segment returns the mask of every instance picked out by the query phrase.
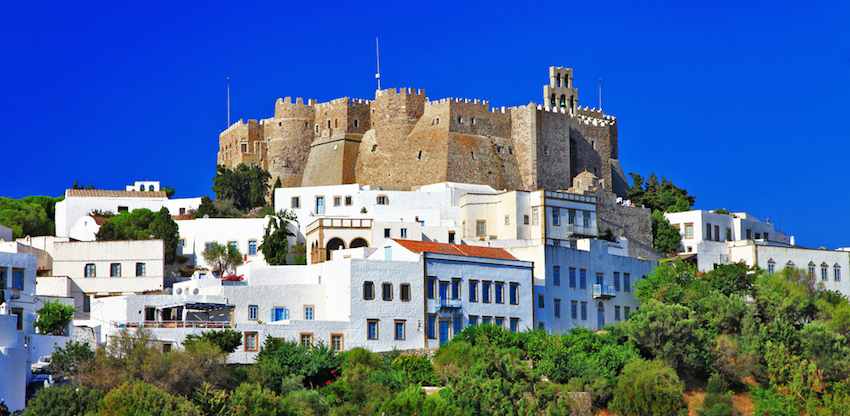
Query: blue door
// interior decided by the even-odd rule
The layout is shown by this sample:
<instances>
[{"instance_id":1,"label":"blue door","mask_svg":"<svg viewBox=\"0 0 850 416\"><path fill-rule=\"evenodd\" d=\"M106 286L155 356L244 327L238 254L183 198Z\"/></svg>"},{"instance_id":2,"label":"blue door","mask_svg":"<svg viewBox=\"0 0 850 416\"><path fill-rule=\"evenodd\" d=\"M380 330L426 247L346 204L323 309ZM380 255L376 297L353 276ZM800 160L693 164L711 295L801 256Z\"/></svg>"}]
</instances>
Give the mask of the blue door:
<instances>
[{"instance_id":1,"label":"blue door","mask_svg":"<svg viewBox=\"0 0 850 416\"><path fill-rule=\"evenodd\" d=\"M448 297L448 285L447 281L446 283L441 282L439 286L439 295L441 300L443 299L447 299Z\"/></svg>"},{"instance_id":2,"label":"blue door","mask_svg":"<svg viewBox=\"0 0 850 416\"><path fill-rule=\"evenodd\" d=\"M440 321L439 330L440 328L440 343L441 345L449 341L449 338L451 325L450 321Z\"/></svg>"},{"instance_id":3,"label":"blue door","mask_svg":"<svg viewBox=\"0 0 850 416\"><path fill-rule=\"evenodd\" d=\"M598 328L600 331L605 324L604 319L604 310L603 308L599 308L598 311Z\"/></svg>"}]
</instances>

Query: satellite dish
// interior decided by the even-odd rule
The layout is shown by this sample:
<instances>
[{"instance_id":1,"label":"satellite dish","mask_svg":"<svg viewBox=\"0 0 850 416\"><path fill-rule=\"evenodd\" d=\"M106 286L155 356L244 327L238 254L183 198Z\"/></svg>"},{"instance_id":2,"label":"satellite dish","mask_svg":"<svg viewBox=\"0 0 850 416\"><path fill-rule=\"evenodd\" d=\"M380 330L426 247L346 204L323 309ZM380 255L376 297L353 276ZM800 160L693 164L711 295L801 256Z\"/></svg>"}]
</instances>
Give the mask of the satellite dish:
<instances>
[{"instance_id":1,"label":"satellite dish","mask_svg":"<svg viewBox=\"0 0 850 416\"><path fill-rule=\"evenodd\" d=\"M199 291L199 289L198 288L194 288L193 290L193 294L196 295L198 295Z\"/></svg>"},{"instance_id":2,"label":"satellite dish","mask_svg":"<svg viewBox=\"0 0 850 416\"><path fill-rule=\"evenodd\" d=\"M210 218L209 217L209 214L204 214L203 218L206 219Z\"/></svg>"},{"instance_id":3,"label":"satellite dish","mask_svg":"<svg viewBox=\"0 0 850 416\"><path fill-rule=\"evenodd\" d=\"M176 290L176 294L179 295L181 295L183 290L181 289L183 288L178 287Z\"/></svg>"}]
</instances>

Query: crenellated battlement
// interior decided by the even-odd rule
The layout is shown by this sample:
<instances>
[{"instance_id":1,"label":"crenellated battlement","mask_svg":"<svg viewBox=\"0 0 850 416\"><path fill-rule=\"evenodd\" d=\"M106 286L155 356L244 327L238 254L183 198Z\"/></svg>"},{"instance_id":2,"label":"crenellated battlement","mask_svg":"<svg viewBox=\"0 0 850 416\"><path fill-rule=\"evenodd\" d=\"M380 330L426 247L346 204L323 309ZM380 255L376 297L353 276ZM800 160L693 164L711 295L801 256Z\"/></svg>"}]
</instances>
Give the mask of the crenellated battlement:
<instances>
[{"instance_id":1,"label":"crenellated battlement","mask_svg":"<svg viewBox=\"0 0 850 416\"><path fill-rule=\"evenodd\" d=\"M425 89L405 88L401 88L397 90L394 88L390 88L388 89L380 90L376 91L376 97L379 97L389 95L394 95L399 94L418 95L425 96Z\"/></svg>"}]
</instances>

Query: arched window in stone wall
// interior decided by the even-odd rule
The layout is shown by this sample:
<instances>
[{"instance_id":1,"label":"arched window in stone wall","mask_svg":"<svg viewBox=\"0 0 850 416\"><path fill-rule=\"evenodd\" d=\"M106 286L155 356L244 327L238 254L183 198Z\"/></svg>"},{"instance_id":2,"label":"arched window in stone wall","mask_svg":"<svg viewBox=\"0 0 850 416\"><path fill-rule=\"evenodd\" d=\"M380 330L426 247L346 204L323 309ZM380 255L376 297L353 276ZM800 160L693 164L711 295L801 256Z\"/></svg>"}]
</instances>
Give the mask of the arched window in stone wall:
<instances>
[{"instance_id":1,"label":"arched window in stone wall","mask_svg":"<svg viewBox=\"0 0 850 416\"><path fill-rule=\"evenodd\" d=\"M566 105L566 95L562 94L560 98L560 107L565 107Z\"/></svg>"},{"instance_id":2,"label":"arched window in stone wall","mask_svg":"<svg viewBox=\"0 0 850 416\"><path fill-rule=\"evenodd\" d=\"M145 191L145 185L143 184L141 185L140 186L140 191Z\"/></svg>"},{"instance_id":3,"label":"arched window in stone wall","mask_svg":"<svg viewBox=\"0 0 850 416\"><path fill-rule=\"evenodd\" d=\"M556 87L560 87L561 85L561 75L562 74L558 73L556 79Z\"/></svg>"},{"instance_id":4,"label":"arched window in stone wall","mask_svg":"<svg viewBox=\"0 0 850 416\"><path fill-rule=\"evenodd\" d=\"M551 95L551 105L553 108L556 104L556 96L553 92Z\"/></svg>"}]
</instances>

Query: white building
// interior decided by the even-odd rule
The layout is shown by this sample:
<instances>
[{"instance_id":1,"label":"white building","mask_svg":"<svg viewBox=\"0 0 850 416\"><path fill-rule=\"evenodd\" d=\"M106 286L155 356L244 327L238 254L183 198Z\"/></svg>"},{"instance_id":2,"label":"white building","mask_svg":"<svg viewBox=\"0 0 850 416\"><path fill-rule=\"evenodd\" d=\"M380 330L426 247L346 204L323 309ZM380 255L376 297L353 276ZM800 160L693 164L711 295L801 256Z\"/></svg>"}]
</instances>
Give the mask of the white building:
<instances>
[{"instance_id":1,"label":"white building","mask_svg":"<svg viewBox=\"0 0 850 416\"><path fill-rule=\"evenodd\" d=\"M712 211L695 210L675 213L666 213L665 216L670 223L679 230L682 240L681 252L684 257L695 258L698 270L706 272L712 270L718 265L729 264L730 260L729 252L730 242L737 241L755 240L784 245L789 243L786 234L775 229L774 224L760 221L756 218L746 213L734 213L730 215L716 213Z\"/></svg>"},{"instance_id":2,"label":"white building","mask_svg":"<svg viewBox=\"0 0 850 416\"><path fill-rule=\"evenodd\" d=\"M182 215L199 207L201 203L201 198L168 199L165 191L159 190L158 182L137 182L135 186L128 186L128 190L124 191L73 189L66 190L64 200L56 204L55 211L56 235L60 237L71 236L71 228L80 227L79 220L95 211L118 213L144 208L154 211L158 211L163 207L167 207L171 215ZM157 190L141 192L141 186L146 186L147 190L152 185ZM129 189L138 187L139 191Z\"/></svg>"},{"instance_id":3,"label":"white building","mask_svg":"<svg viewBox=\"0 0 850 416\"><path fill-rule=\"evenodd\" d=\"M175 284L173 295L125 296L95 299L89 322L77 321L95 328L101 342L123 327L147 327L152 329L167 349L180 344L188 334L197 334L209 328L232 328L243 333L243 346L227 358L232 362L252 362L267 336L298 340L304 344L322 342L338 350L365 347L375 351L432 347L448 340L464 326L489 321L516 330L531 328L533 323L531 263L516 260L502 249L390 240L383 247L353 249L337 252L339 259L306 266L281 266L255 267L245 282L223 282L217 279L201 279Z\"/></svg>"},{"instance_id":4,"label":"white building","mask_svg":"<svg viewBox=\"0 0 850 416\"><path fill-rule=\"evenodd\" d=\"M56 346L63 347L69 338L64 336L36 335L33 325L37 318L36 311L44 305L36 295L36 281L37 255L28 253L34 249L15 242L0 243L0 287L4 296L0 301L0 370L4 374L0 379L0 397L4 398L11 412L24 408L26 387L31 378L30 364L40 356L52 354Z\"/></svg>"},{"instance_id":5,"label":"white building","mask_svg":"<svg viewBox=\"0 0 850 416\"><path fill-rule=\"evenodd\" d=\"M51 286L44 289L44 294L61 295L64 289L68 296L74 299L74 305L77 310L76 319L87 319L92 297L161 291L165 289L164 266L164 241L156 240L95 241L91 242L53 242L53 278L39 278L39 285Z\"/></svg>"},{"instance_id":6,"label":"white building","mask_svg":"<svg viewBox=\"0 0 850 416\"><path fill-rule=\"evenodd\" d=\"M802 269L822 283L827 290L837 291L846 295L850 293L850 252L839 250L813 249L795 246L781 245L754 240L730 242L729 252L731 262L744 262L751 266L755 265L770 273L775 273L787 267Z\"/></svg>"}]
</instances>

